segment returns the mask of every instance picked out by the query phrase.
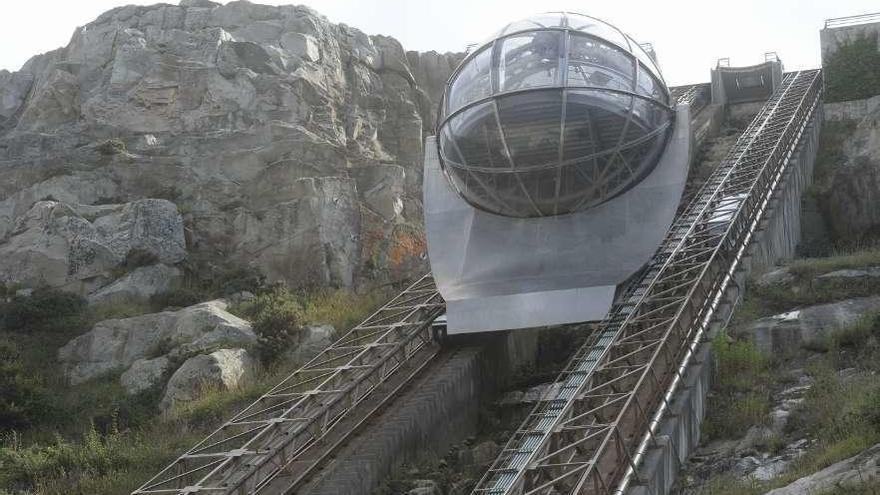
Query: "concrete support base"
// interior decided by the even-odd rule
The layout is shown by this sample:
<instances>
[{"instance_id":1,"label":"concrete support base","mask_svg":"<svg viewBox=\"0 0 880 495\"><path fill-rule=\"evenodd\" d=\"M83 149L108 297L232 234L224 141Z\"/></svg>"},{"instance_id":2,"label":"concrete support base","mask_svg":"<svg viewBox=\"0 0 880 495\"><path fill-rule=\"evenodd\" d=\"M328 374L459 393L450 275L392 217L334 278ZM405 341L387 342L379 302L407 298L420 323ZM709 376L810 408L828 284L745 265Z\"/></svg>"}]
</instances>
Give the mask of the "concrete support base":
<instances>
[{"instance_id":1,"label":"concrete support base","mask_svg":"<svg viewBox=\"0 0 880 495\"><path fill-rule=\"evenodd\" d=\"M517 369L533 362L537 353L537 330L486 334L469 337L442 356L440 365L432 366L410 386L410 390L379 416L372 420L370 425L339 452L336 457L317 477L297 493L319 495L367 495L374 492L381 482L403 464L413 464L425 458L440 457L455 443L476 433L479 411L487 397L493 397Z\"/></svg>"}]
</instances>

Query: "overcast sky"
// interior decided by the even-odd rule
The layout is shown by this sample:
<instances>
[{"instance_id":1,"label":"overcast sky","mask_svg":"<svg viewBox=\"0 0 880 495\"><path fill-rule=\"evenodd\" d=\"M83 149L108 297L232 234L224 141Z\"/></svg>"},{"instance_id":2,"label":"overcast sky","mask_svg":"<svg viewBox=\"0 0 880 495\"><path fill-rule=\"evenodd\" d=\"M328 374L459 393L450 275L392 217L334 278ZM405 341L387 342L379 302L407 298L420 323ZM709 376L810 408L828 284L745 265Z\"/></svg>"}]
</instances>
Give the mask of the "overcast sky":
<instances>
[{"instance_id":1,"label":"overcast sky","mask_svg":"<svg viewBox=\"0 0 880 495\"><path fill-rule=\"evenodd\" d=\"M406 49L448 51L461 51L470 43L480 41L507 22L539 12L555 10L569 10L599 17L614 24L640 42L653 42L667 82L672 85L708 81L710 69L720 57L731 57L731 65L749 65L763 61L764 51L777 51L788 70L819 66L819 30L826 18L880 11L878 0L685 0L606 0L602 1L534 0L304 0L307 4L336 22L344 22L371 34L387 34L399 39ZM67 44L75 28L92 20L107 9L131 3L152 4L156 1L129 0L0 0L0 69L17 70L29 57ZM260 3L284 4L290 1L264 0Z\"/></svg>"}]
</instances>

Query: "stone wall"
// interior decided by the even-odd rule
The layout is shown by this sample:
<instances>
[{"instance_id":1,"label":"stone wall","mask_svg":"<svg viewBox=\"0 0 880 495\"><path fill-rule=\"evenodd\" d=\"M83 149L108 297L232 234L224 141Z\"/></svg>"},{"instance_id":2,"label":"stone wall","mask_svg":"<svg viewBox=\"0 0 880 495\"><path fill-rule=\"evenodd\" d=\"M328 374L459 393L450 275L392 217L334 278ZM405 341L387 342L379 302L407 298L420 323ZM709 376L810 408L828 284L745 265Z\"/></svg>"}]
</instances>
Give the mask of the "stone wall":
<instances>
[{"instance_id":1,"label":"stone wall","mask_svg":"<svg viewBox=\"0 0 880 495\"><path fill-rule=\"evenodd\" d=\"M842 121L849 120L860 121L879 108L880 108L880 95L866 99L832 103L824 103L824 113L826 121Z\"/></svg>"},{"instance_id":2,"label":"stone wall","mask_svg":"<svg viewBox=\"0 0 880 495\"><path fill-rule=\"evenodd\" d=\"M880 48L880 23L866 23L857 25L826 28L820 30L820 45L823 63L831 55L836 52L837 48L842 44L866 37L877 37L878 41L878 51Z\"/></svg>"}]
</instances>

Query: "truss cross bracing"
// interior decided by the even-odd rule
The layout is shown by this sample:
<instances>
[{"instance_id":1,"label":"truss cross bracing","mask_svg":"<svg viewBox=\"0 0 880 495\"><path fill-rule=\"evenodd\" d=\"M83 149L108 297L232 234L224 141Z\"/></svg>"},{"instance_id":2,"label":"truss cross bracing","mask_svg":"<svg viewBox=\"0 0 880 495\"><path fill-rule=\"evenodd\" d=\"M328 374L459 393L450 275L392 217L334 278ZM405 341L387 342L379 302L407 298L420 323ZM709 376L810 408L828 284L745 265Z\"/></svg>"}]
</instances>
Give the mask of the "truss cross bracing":
<instances>
[{"instance_id":1,"label":"truss cross bracing","mask_svg":"<svg viewBox=\"0 0 880 495\"><path fill-rule=\"evenodd\" d=\"M688 207L678 216L663 244L637 283L632 284L589 340L575 354L548 394L532 411L474 490L474 494L620 494L626 489L659 421L657 414L666 408L667 392L679 382L681 365L690 358L730 281L819 102L822 89L820 70L789 73L780 88L769 100Z\"/></svg>"}]
</instances>

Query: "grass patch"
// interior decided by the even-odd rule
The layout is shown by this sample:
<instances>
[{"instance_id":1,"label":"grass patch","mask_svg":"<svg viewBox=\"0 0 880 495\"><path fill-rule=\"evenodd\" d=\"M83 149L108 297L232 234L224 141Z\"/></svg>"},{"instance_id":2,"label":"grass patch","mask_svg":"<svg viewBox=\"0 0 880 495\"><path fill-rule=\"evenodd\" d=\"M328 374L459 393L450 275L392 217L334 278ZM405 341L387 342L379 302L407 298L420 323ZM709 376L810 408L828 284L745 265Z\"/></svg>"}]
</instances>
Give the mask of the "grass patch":
<instances>
[{"instance_id":1,"label":"grass patch","mask_svg":"<svg viewBox=\"0 0 880 495\"><path fill-rule=\"evenodd\" d=\"M798 259L785 266L794 279L790 282L783 284L761 285L751 281L745 298L734 317L734 325L746 323L755 319L789 311L801 307L832 302L850 298L872 296L880 293L880 277L825 279L817 278L821 275L840 270L880 267L880 246L841 253L828 257Z\"/></svg>"},{"instance_id":2,"label":"grass patch","mask_svg":"<svg viewBox=\"0 0 880 495\"><path fill-rule=\"evenodd\" d=\"M308 324L330 324L338 331L346 331L363 321L383 303L389 295L387 291L381 290L374 290L361 293L357 293L344 289L317 291L304 297L303 305L302 320Z\"/></svg>"},{"instance_id":3,"label":"grass patch","mask_svg":"<svg viewBox=\"0 0 880 495\"><path fill-rule=\"evenodd\" d=\"M201 436L203 432L187 431L176 431L171 435L167 428L157 427L151 429L122 432L116 430L104 435L91 425L79 438L71 440L57 435L51 443L24 446L16 435L8 435L0 446L0 484L11 492L39 493L43 495L67 495L74 494L105 495L128 493L149 476L157 472Z\"/></svg>"},{"instance_id":4,"label":"grass patch","mask_svg":"<svg viewBox=\"0 0 880 495\"><path fill-rule=\"evenodd\" d=\"M734 341L722 332L712 342L715 365L713 380L713 390L709 400L708 410L713 412L706 417L704 424L704 437L710 440L740 437L751 426L769 423L770 401L770 393L776 374L772 373L771 361L760 353L752 342Z\"/></svg>"}]
</instances>

